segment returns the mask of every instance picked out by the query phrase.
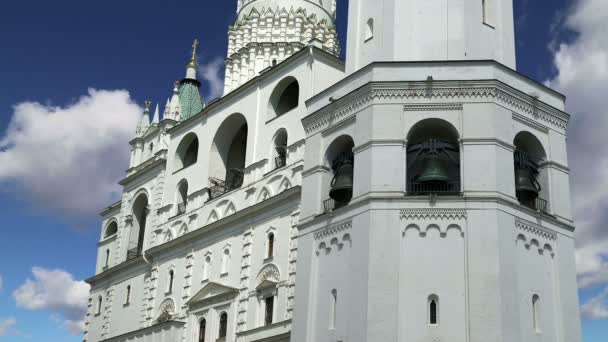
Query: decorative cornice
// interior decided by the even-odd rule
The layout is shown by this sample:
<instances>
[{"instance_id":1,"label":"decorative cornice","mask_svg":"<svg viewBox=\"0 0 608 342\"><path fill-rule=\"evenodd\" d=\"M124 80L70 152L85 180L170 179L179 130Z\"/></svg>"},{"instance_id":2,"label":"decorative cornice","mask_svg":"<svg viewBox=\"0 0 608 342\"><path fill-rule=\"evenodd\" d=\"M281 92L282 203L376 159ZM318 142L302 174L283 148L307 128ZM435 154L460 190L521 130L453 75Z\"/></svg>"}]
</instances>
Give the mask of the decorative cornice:
<instances>
[{"instance_id":1,"label":"decorative cornice","mask_svg":"<svg viewBox=\"0 0 608 342\"><path fill-rule=\"evenodd\" d=\"M404 107L404 111L463 111L463 104L405 104Z\"/></svg>"},{"instance_id":2,"label":"decorative cornice","mask_svg":"<svg viewBox=\"0 0 608 342\"><path fill-rule=\"evenodd\" d=\"M422 100L429 101L445 101L453 100L459 103L463 102L494 101L503 105L518 113L528 120L538 120L564 131L568 125L569 115L514 89L498 80L472 81L461 80L463 81L434 81L430 90L427 82L414 81L408 82L372 82L324 107L303 119L306 134L309 135L328 128L340 122L370 103L399 100L408 101ZM436 105L434 109L427 104L421 105L405 105L418 110L445 110L449 109L457 110L458 105L450 104Z\"/></svg>"},{"instance_id":3,"label":"decorative cornice","mask_svg":"<svg viewBox=\"0 0 608 342\"><path fill-rule=\"evenodd\" d=\"M515 222L516 227L523 231L543 238L549 240L556 240L558 235L554 232L546 228L531 222L521 219L517 218Z\"/></svg>"},{"instance_id":4,"label":"decorative cornice","mask_svg":"<svg viewBox=\"0 0 608 342\"><path fill-rule=\"evenodd\" d=\"M467 220L467 215L466 210L462 209L450 209L428 208L421 208L417 209L402 209L400 213L400 218L403 220L426 220L430 219L437 220Z\"/></svg>"},{"instance_id":5,"label":"decorative cornice","mask_svg":"<svg viewBox=\"0 0 608 342\"><path fill-rule=\"evenodd\" d=\"M345 221L336 223L329 226L315 233L314 236L315 240L319 240L331 236L336 235L341 232L346 230L350 230L352 227L352 221L348 220L350 221Z\"/></svg>"}]
</instances>

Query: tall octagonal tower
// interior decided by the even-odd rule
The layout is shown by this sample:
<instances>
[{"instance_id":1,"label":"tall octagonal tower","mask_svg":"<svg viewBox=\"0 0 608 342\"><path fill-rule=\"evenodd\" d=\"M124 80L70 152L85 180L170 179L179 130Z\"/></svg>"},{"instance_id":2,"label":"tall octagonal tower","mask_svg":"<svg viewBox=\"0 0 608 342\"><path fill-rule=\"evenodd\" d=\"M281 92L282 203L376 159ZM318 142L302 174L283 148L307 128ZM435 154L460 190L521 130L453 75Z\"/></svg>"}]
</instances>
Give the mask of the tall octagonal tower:
<instances>
[{"instance_id":1,"label":"tall octagonal tower","mask_svg":"<svg viewBox=\"0 0 608 342\"><path fill-rule=\"evenodd\" d=\"M300 50L312 41L316 40L317 45L332 54L337 56L339 52L335 24L336 0L315 1L299 0L239 0L237 7L238 15L235 25L229 28L225 80L225 93L227 94L260 74L260 72L281 62Z\"/></svg>"},{"instance_id":2,"label":"tall octagonal tower","mask_svg":"<svg viewBox=\"0 0 608 342\"><path fill-rule=\"evenodd\" d=\"M437 342L581 341L574 253L574 228L571 211L566 142L566 129L570 116L564 112L564 96L516 72L512 0L351 0L346 68L349 76L307 101L308 116L302 119L307 136L299 230L295 312L292 342L346 341Z\"/></svg>"}]
</instances>

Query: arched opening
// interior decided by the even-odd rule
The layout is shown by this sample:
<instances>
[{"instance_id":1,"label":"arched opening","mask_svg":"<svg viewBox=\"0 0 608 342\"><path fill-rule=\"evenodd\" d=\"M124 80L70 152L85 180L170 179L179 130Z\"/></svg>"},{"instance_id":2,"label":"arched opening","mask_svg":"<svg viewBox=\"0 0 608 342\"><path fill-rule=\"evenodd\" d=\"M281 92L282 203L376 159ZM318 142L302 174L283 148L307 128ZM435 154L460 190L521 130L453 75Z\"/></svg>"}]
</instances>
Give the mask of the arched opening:
<instances>
[{"instance_id":1,"label":"arched opening","mask_svg":"<svg viewBox=\"0 0 608 342\"><path fill-rule=\"evenodd\" d=\"M178 146L175 161L175 166L176 170L178 170L189 167L197 162L198 158L199 142L197 136L193 133L188 133L182 140Z\"/></svg>"},{"instance_id":2,"label":"arched opening","mask_svg":"<svg viewBox=\"0 0 608 342\"><path fill-rule=\"evenodd\" d=\"M270 258L274 256L274 243L275 237L273 233L269 233L271 234L268 234L267 243L267 258Z\"/></svg>"},{"instance_id":3,"label":"arched opening","mask_svg":"<svg viewBox=\"0 0 608 342\"><path fill-rule=\"evenodd\" d=\"M514 139L515 150L514 155L515 185L516 197L521 204L535 210L546 212L548 204L548 181L547 170L543 167L543 163L546 159L545 151L540 142L534 135L528 132L519 132Z\"/></svg>"},{"instance_id":4,"label":"arched opening","mask_svg":"<svg viewBox=\"0 0 608 342\"><path fill-rule=\"evenodd\" d=\"M333 289L331 292L330 305L330 316L329 329L335 329L336 325L337 312L338 294L337 290Z\"/></svg>"},{"instance_id":5,"label":"arched opening","mask_svg":"<svg viewBox=\"0 0 608 342\"><path fill-rule=\"evenodd\" d=\"M243 183L247 149L248 127L245 117L240 114L233 114L224 121L217 131L211 148L210 157L210 193L212 199L230 191L241 187Z\"/></svg>"},{"instance_id":6,"label":"arched opening","mask_svg":"<svg viewBox=\"0 0 608 342\"><path fill-rule=\"evenodd\" d=\"M332 171L333 177L330 183L329 195L330 199L324 202L324 210L327 212L348 205L352 198L353 193L354 157L353 149L354 145L353 139L347 135L343 135L333 141L327 150L326 155L326 162Z\"/></svg>"},{"instance_id":7,"label":"arched opening","mask_svg":"<svg viewBox=\"0 0 608 342\"><path fill-rule=\"evenodd\" d=\"M532 298L533 322L534 331L537 333L541 333L540 318L540 299L539 295L535 294L534 294Z\"/></svg>"},{"instance_id":8,"label":"arched opening","mask_svg":"<svg viewBox=\"0 0 608 342\"><path fill-rule=\"evenodd\" d=\"M112 221L106 228L104 236L104 238L108 238L117 234L118 228L116 221Z\"/></svg>"},{"instance_id":9,"label":"arched opening","mask_svg":"<svg viewBox=\"0 0 608 342\"><path fill-rule=\"evenodd\" d=\"M412 195L444 194L459 194L461 190L460 177L460 166L459 135L456 129L448 122L440 119L425 119L413 126L408 135L407 164L407 192Z\"/></svg>"},{"instance_id":10,"label":"arched opening","mask_svg":"<svg viewBox=\"0 0 608 342\"><path fill-rule=\"evenodd\" d=\"M225 338L227 334L228 315L226 314L228 313L225 312L221 313L219 323L219 334L218 338Z\"/></svg>"},{"instance_id":11,"label":"arched opening","mask_svg":"<svg viewBox=\"0 0 608 342\"><path fill-rule=\"evenodd\" d=\"M374 34L374 20L373 18L369 18L366 24L365 35L364 40L367 41L373 38Z\"/></svg>"},{"instance_id":12,"label":"arched opening","mask_svg":"<svg viewBox=\"0 0 608 342\"><path fill-rule=\"evenodd\" d=\"M428 309L429 317L428 321L430 325L438 325L438 319L439 301L438 297L434 295L430 295L428 301Z\"/></svg>"},{"instance_id":13,"label":"arched opening","mask_svg":"<svg viewBox=\"0 0 608 342\"><path fill-rule=\"evenodd\" d=\"M148 197L144 194L140 194L134 202L132 209L133 220L130 232L128 253L127 258L131 259L141 255L143 250L147 218L149 213L148 202Z\"/></svg>"},{"instance_id":14,"label":"arched opening","mask_svg":"<svg viewBox=\"0 0 608 342\"><path fill-rule=\"evenodd\" d=\"M287 162L287 149L288 137L286 129L282 129L277 132L273 141L273 157L275 165L275 170L286 166Z\"/></svg>"},{"instance_id":15,"label":"arched opening","mask_svg":"<svg viewBox=\"0 0 608 342\"><path fill-rule=\"evenodd\" d=\"M186 213L187 209L188 186L188 182L186 180L182 180L178 186L177 201L177 215L180 215Z\"/></svg>"},{"instance_id":16,"label":"arched opening","mask_svg":"<svg viewBox=\"0 0 608 342\"><path fill-rule=\"evenodd\" d=\"M203 342L205 341L206 329L206 320L204 319L202 319L199 324L199 342Z\"/></svg>"},{"instance_id":17,"label":"arched opening","mask_svg":"<svg viewBox=\"0 0 608 342\"><path fill-rule=\"evenodd\" d=\"M290 76L280 81L273 91L270 98L270 106L274 117L282 115L299 106L299 95L300 89L298 81L293 77Z\"/></svg>"}]
</instances>

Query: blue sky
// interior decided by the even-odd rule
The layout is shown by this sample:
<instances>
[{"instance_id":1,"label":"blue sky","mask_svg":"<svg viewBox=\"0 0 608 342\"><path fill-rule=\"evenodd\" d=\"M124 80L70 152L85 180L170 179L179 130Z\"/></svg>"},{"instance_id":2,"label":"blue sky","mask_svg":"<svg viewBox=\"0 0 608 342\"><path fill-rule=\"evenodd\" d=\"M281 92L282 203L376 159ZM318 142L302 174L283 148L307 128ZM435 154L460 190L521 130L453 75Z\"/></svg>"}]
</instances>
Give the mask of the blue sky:
<instances>
[{"instance_id":1,"label":"blue sky","mask_svg":"<svg viewBox=\"0 0 608 342\"><path fill-rule=\"evenodd\" d=\"M52 297L56 289L44 287L49 278L78 282L93 275L99 229L97 212L117 198L118 186L99 196L93 185L77 172L53 172L58 166L44 159L51 147L66 148L65 154L80 160L77 151L95 151L82 142L44 132L44 125L51 122L47 114L58 111L70 114L70 108L86 106L90 88L109 91L128 90L131 99L141 106L146 99L163 103L170 94L172 82L182 77L193 39L199 38L202 49L198 57L203 71L203 95L207 101L216 96L221 72L218 68L226 52L226 29L235 19L236 0L220 1L77 1L68 0L31 2L4 0L0 14L0 212L2 237L0 241L0 341L80 341L82 337L71 335L69 322L83 305L58 301L26 302L34 295ZM595 72L597 65L608 65L606 58L608 29L603 24L608 17L601 0L565 0L543 1L515 0L517 29L518 71L540 82L548 83L570 96L573 121L570 153L577 165L592 165L594 161L583 158L587 147L608 142L600 133L592 141L586 133L594 129L608 129L608 121L592 122L592 115L604 114L594 100L608 89L606 70ZM604 342L608 333L606 294L602 293L608 284L606 219L607 195L604 190L594 190L591 205L575 190L575 203L590 205L585 211L575 206L575 214L582 223L578 254L581 303L587 304L584 324L584 342ZM85 110L87 122L78 127L66 118L64 130L107 139L97 147L106 152L90 162L97 178L115 182L126 168L127 134L108 137L112 129L123 129L119 120L132 121L134 105L108 105L109 111ZM583 190L598 188L585 180L596 171L608 190L608 177L592 167L573 167L573 185ZM344 48L346 3L342 1L339 6L338 26ZM41 124L36 130L15 129L27 124L16 119L18 113ZM608 165L607 152L599 150L594 154ZM36 137L23 147L28 132L37 132ZM587 59L588 51L596 51L596 59ZM72 196L77 200L65 203L62 199ZM24 159L26 151L37 151ZM74 143L70 145L62 144L61 139ZM573 61L581 64L573 71ZM32 273L35 266L43 272Z\"/></svg>"}]
</instances>

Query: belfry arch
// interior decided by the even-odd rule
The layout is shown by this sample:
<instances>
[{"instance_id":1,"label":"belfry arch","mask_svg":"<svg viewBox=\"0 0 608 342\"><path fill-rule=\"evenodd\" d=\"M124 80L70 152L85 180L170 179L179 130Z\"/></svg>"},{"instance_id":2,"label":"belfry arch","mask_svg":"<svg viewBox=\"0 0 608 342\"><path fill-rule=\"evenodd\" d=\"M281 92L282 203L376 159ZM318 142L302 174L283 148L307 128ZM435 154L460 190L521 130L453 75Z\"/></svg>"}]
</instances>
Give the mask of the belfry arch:
<instances>
[{"instance_id":1,"label":"belfry arch","mask_svg":"<svg viewBox=\"0 0 608 342\"><path fill-rule=\"evenodd\" d=\"M220 126L216 133L211 147L209 167L209 186L212 190L211 196L214 197L242 186L244 178L247 151L248 125L245 117L239 113L235 113L228 117Z\"/></svg>"},{"instance_id":2,"label":"belfry arch","mask_svg":"<svg viewBox=\"0 0 608 342\"><path fill-rule=\"evenodd\" d=\"M134 258L142 254L144 243L147 221L149 213L149 203L147 194L142 193L134 200L132 208L132 220L130 230L127 260L128 259Z\"/></svg>"}]
</instances>

